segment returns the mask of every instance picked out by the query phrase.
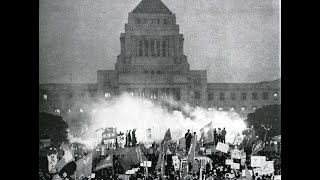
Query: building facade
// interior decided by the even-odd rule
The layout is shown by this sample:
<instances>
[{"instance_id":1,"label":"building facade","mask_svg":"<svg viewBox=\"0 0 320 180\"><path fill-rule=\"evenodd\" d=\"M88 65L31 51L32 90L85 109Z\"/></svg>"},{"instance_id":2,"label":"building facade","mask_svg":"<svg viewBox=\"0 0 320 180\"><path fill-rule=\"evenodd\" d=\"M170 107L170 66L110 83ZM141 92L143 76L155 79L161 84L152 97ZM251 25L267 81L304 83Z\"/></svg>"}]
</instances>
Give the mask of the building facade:
<instances>
[{"instance_id":1,"label":"building facade","mask_svg":"<svg viewBox=\"0 0 320 180\"><path fill-rule=\"evenodd\" d=\"M45 111L63 114L63 113L72 111L70 109L74 101L84 97L82 92L86 92L87 96L92 98L109 100L125 92L138 97L159 101L170 98L183 104L188 104L192 106L199 106L207 108L217 108L221 110L233 110L245 114L249 113L262 106L272 104L280 104L280 80L268 82L254 83L207 83L207 74L205 70L190 70L190 66L184 53L184 35L179 33L179 25L176 24L176 17L161 0L142 0L138 5L128 16L128 22L125 26L125 32L120 34L121 50L115 65L115 70L99 70L97 73L97 84L40 84L40 111Z\"/></svg>"}]
</instances>

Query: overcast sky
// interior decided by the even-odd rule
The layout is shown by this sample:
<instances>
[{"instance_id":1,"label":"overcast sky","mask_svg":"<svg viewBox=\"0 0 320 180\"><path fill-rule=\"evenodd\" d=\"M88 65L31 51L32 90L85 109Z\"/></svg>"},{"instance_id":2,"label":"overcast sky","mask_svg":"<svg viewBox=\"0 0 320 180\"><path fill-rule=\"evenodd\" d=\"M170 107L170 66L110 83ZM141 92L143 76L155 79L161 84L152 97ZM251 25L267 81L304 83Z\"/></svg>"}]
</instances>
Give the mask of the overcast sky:
<instances>
[{"instance_id":1,"label":"overcast sky","mask_svg":"<svg viewBox=\"0 0 320 180\"><path fill-rule=\"evenodd\" d=\"M280 79L280 49L279 0L162 0L176 16L180 31L184 36L184 51L190 65L190 70L207 70L208 82L256 82ZM70 73L74 83L95 83L97 79L97 70L114 70L117 56L120 52L120 33L124 33L124 24L127 23L128 14L138 5L141 0L40 0L39 33L40 42L39 53L39 83L61 83L70 82Z\"/></svg>"}]
</instances>

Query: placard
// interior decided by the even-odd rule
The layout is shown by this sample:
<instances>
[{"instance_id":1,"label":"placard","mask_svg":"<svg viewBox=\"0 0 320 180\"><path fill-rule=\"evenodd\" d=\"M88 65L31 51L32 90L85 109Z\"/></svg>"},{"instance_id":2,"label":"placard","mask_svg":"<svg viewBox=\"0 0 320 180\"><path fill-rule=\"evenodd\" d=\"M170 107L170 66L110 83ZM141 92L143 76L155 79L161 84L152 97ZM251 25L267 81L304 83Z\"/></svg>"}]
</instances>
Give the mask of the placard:
<instances>
[{"instance_id":1,"label":"placard","mask_svg":"<svg viewBox=\"0 0 320 180\"><path fill-rule=\"evenodd\" d=\"M91 173L91 178L95 178L95 173Z\"/></svg>"},{"instance_id":2,"label":"placard","mask_svg":"<svg viewBox=\"0 0 320 180\"><path fill-rule=\"evenodd\" d=\"M242 170L242 176L245 177L246 177L246 170ZM251 176L253 175L253 174L252 170L247 170L250 172Z\"/></svg>"},{"instance_id":3,"label":"placard","mask_svg":"<svg viewBox=\"0 0 320 180\"><path fill-rule=\"evenodd\" d=\"M246 157L246 152L242 150L241 152L240 150L240 155L241 159L245 159Z\"/></svg>"},{"instance_id":4,"label":"placard","mask_svg":"<svg viewBox=\"0 0 320 180\"><path fill-rule=\"evenodd\" d=\"M254 175L256 175L257 172L258 174L259 175L263 175L262 172L261 168L257 168L253 169L253 171Z\"/></svg>"},{"instance_id":5,"label":"placard","mask_svg":"<svg viewBox=\"0 0 320 180\"><path fill-rule=\"evenodd\" d=\"M239 150L235 149L231 151L231 157L234 159L241 159L241 152Z\"/></svg>"},{"instance_id":6,"label":"placard","mask_svg":"<svg viewBox=\"0 0 320 180\"><path fill-rule=\"evenodd\" d=\"M281 180L281 175L274 175L274 180Z\"/></svg>"},{"instance_id":7,"label":"placard","mask_svg":"<svg viewBox=\"0 0 320 180\"><path fill-rule=\"evenodd\" d=\"M226 153L228 152L229 146L228 144L223 144L225 143L218 142L217 147L216 145L216 150Z\"/></svg>"},{"instance_id":8,"label":"placard","mask_svg":"<svg viewBox=\"0 0 320 180\"><path fill-rule=\"evenodd\" d=\"M274 165L273 161L265 161L265 162L261 164L262 175L263 174L269 174L274 173Z\"/></svg>"},{"instance_id":9,"label":"placard","mask_svg":"<svg viewBox=\"0 0 320 180\"><path fill-rule=\"evenodd\" d=\"M240 164L238 163L231 163L231 169L240 169Z\"/></svg>"},{"instance_id":10,"label":"placard","mask_svg":"<svg viewBox=\"0 0 320 180\"><path fill-rule=\"evenodd\" d=\"M135 171L133 170L128 170L127 169L126 174L135 174Z\"/></svg>"},{"instance_id":11,"label":"placard","mask_svg":"<svg viewBox=\"0 0 320 180\"><path fill-rule=\"evenodd\" d=\"M261 166L264 162L265 164L266 158L265 156L251 156L251 167L261 167Z\"/></svg>"},{"instance_id":12,"label":"placard","mask_svg":"<svg viewBox=\"0 0 320 180\"><path fill-rule=\"evenodd\" d=\"M225 162L226 165L231 165L233 162L233 160L231 159L226 159Z\"/></svg>"},{"instance_id":13,"label":"placard","mask_svg":"<svg viewBox=\"0 0 320 180\"><path fill-rule=\"evenodd\" d=\"M206 149L206 155L211 155L212 153L211 149Z\"/></svg>"}]
</instances>

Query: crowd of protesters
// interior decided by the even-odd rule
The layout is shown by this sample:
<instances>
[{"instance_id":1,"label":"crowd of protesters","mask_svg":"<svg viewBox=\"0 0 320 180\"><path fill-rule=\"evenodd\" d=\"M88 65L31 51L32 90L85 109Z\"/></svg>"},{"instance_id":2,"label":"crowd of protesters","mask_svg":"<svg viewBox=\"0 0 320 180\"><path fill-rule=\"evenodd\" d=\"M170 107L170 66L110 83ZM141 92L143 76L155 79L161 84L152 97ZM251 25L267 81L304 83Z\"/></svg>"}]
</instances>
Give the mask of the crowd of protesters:
<instances>
[{"instance_id":1,"label":"crowd of protesters","mask_svg":"<svg viewBox=\"0 0 320 180\"><path fill-rule=\"evenodd\" d=\"M165 161L166 159L164 176L161 176L160 170L157 170L155 167L158 161L158 157L160 153L160 143L154 142L150 148L146 148L142 145L137 143L137 140L135 135L136 129L125 132L125 147L132 147L141 146L142 153L146 155L148 161L152 161L152 166L148 170L148 174L145 173L145 169L138 164L131 168L140 168L137 172L129 177L130 180L137 179L182 179L181 177L183 172L181 169L175 170L173 163L172 156L179 154L179 150L184 156L187 155L191 145L192 138L196 136L195 132L191 133L189 129L185 135L185 149L183 150L176 148L171 148L171 153L165 156ZM200 161L196 159L194 164L189 162L187 175L184 179L199 179L201 173L204 180L242 179L242 172L239 170L231 169L230 165L226 165L225 160L230 158L230 152L224 153L218 151L211 154L206 154L200 150L197 155L210 157L211 162L206 164L204 168L200 174ZM92 168L95 175L95 179L105 180L106 179L125 179L120 176L125 174L125 171L118 161L123 155L113 155L113 167L101 169L102 170L94 171L96 166L102 159L106 158L107 154L93 159L92 164ZM264 175L260 175L253 173L253 179L258 179L262 180L271 179L273 175L281 175L281 154L274 141L264 143L266 144L265 148L257 153L256 155L265 156L268 161L274 161L274 174ZM52 179L55 174L50 174L48 171L48 167L47 156L41 155L39 161L39 179ZM214 144L220 142L225 143L226 130L218 127L217 131L214 127L213 131L214 135ZM61 147L48 147L41 151L43 154L58 153L58 159L61 159L63 152L61 152ZM74 156L75 161L87 155L89 153L79 146L75 147ZM250 165L250 160L251 148L243 147L243 148L247 155L245 163L248 169L253 169ZM245 164L240 163L240 159L233 159L241 165L240 170L245 169ZM230 148L235 148L235 145L230 145ZM173 147L174 143L168 145ZM201 142L197 144L201 146Z\"/></svg>"}]
</instances>

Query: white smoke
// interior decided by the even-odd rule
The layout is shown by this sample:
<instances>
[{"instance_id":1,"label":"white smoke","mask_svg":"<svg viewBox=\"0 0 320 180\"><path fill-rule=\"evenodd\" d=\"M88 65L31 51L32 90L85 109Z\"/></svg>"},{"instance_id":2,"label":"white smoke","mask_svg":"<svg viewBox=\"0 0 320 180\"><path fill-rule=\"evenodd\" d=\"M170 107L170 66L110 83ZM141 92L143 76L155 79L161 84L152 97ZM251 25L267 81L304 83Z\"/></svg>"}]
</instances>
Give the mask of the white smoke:
<instances>
[{"instance_id":1,"label":"white smoke","mask_svg":"<svg viewBox=\"0 0 320 180\"><path fill-rule=\"evenodd\" d=\"M136 129L136 136L138 142L146 143L152 141L161 141L164 137L166 130L170 127L171 135L173 140L178 140L184 137L184 133L188 130L195 132L200 136L200 129L209 123L212 122L214 128L225 128L227 132L226 138L226 142L233 142L236 134L242 132L246 127L243 119L239 115L234 112L219 111L215 109L208 110L200 107L192 108L189 106L185 106L181 109L188 111L189 117L187 117L180 111L176 111L170 112L165 108L158 104L146 99L141 99L127 94L123 94L112 102L106 102L93 105L94 112L92 112L90 121L83 124L85 132L81 134L81 137L74 137L70 132L69 138L70 142L78 142L84 144L91 149L102 140L102 129L109 127L116 127L119 134L120 130L123 134L128 130ZM151 129L151 139L148 139L147 132L148 127Z\"/></svg>"}]
</instances>

